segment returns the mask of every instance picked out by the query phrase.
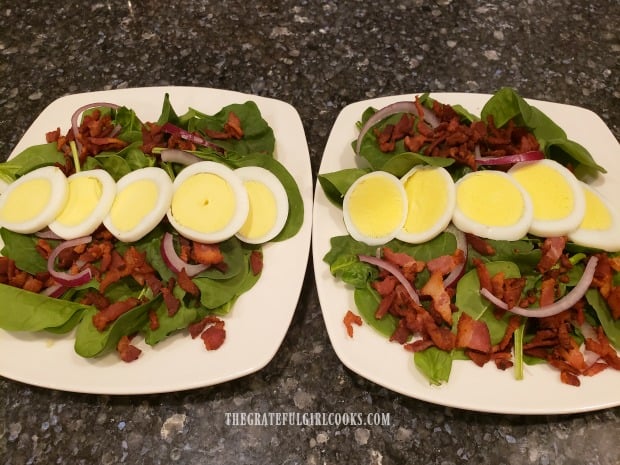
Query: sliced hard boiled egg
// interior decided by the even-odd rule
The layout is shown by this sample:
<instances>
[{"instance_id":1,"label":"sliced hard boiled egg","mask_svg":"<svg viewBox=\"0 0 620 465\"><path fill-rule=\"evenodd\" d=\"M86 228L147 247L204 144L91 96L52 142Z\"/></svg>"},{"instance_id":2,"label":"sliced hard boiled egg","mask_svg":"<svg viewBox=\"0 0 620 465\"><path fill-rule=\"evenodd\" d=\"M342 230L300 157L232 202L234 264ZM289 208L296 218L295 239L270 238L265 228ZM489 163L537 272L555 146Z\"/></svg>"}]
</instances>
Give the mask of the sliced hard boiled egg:
<instances>
[{"instance_id":1,"label":"sliced hard boiled egg","mask_svg":"<svg viewBox=\"0 0 620 465\"><path fill-rule=\"evenodd\" d=\"M65 205L68 195L68 185L67 178L61 170L54 166L47 166L31 171L10 184L0 196L0 226L18 233L28 234L36 232L48 226L56 217Z\"/></svg>"},{"instance_id":2,"label":"sliced hard boiled egg","mask_svg":"<svg viewBox=\"0 0 620 465\"><path fill-rule=\"evenodd\" d=\"M350 235L356 240L372 246L384 244L395 238L405 223L407 215L407 195L404 187L398 178L386 172L376 171L362 176L355 181L346 192L343 202L344 223Z\"/></svg>"},{"instance_id":3,"label":"sliced hard boiled egg","mask_svg":"<svg viewBox=\"0 0 620 465\"><path fill-rule=\"evenodd\" d=\"M527 234L533 218L533 206L528 194L512 177L501 171L488 170L472 172L464 176L456 182L456 205L452 221L459 230L485 238L497 240L518 240Z\"/></svg>"},{"instance_id":4,"label":"sliced hard boiled egg","mask_svg":"<svg viewBox=\"0 0 620 465\"><path fill-rule=\"evenodd\" d=\"M577 179L569 170L559 163L549 159L545 159L537 161L517 163L508 172L528 193L532 201L534 212L534 217L529 232L542 237L562 236L576 229L583 219L585 212L585 197Z\"/></svg>"},{"instance_id":5,"label":"sliced hard boiled egg","mask_svg":"<svg viewBox=\"0 0 620 465\"><path fill-rule=\"evenodd\" d=\"M48 227L58 236L67 240L89 235L99 227L108 213L114 201L116 192L116 184L113 178L107 171L100 169L77 172L68 178L69 192L66 204L54 221Z\"/></svg>"},{"instance_id":6,"label":"sliced hard boiled egg","mask_svg":"<svg viewBox=\"0 0 620 465\"><path fill-rule=\"evenodd\" d=\"M189 239L204 243L218 243L235 235L246 221L249 210L249 202L248 195L240 178L236 176L234 171L219 162L203 161L188 166L181 171L174 181L172 202L167 214L169 220L172 225L180 234Z\"/></svg>"},{"instance_id":7,"label":"sliced hard boiled egg","mask_svg":"<svg viewBox=\"0 0 620 465\"><path fill-rule=\"evenodd\" d=\"M403 227L396 237L403 241L416 244L429 241L443 231L448 225L452 218L456 202L455 185L448 171L444 168L425 165L417 165L401 178L408 200L408 209L407 218Z\"/></svg>"},{"instance_id":8,"label":"sliced hard boiled egg","mask_svg":"<svg viewBox=\"0 0 620 465\"><path fill-rule=\"evenodd\" d=\"M249 212L244 223L236 234L238 238L247 243L258 244L267 242L275 237L283 228L287 220L289 207L287 194L283 186L277 177L267 169L256 166L238 168L234 172L241 180L247 192L249 201Z\"/></svg>"},{"instance_id":9,"label":"sliced hard boiled egg","mask_svg":"<svg viewBox=\"0 0 620 465\"><path fill-rule=\"evenodd\" d=\"M172 182L169 176L164 170L154 167L147 167L130 172L117 181L117 192L109 212L104 221L105 227L118 239L124 242L133 242L140 239L153 230L165 215L170 205L172 194Z\"/></svg>"},{"instance_id":10,"label":"sliced hard boiled egg","mask_svg":"<svg viewBox=\"0 0 620 465\"><path fill-rule=\"evenodd\" d=\"M585 214L581 223L577 229L568 234L568 238L576 244L584 246L603 250L609 252L615 252L620 251L620 220L617 210L612 207L609 201L605 198L592 187L580 181L580 186L584 190L585 198Z\"/></svg>"}]
</instances>

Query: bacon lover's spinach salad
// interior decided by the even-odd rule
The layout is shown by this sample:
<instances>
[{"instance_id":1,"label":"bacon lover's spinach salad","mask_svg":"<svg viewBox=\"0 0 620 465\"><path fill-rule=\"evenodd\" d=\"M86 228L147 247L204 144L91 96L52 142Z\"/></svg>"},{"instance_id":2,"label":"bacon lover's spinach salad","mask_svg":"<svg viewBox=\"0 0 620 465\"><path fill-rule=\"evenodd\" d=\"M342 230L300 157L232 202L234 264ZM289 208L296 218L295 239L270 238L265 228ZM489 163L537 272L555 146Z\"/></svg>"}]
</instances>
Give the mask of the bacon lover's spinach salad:
<instances>
[{"instance_id":1,"label":"bacon lover's spinach salad","mask_svg":"<svg viewBox=\"0 0 620 465\"><path fill-rule=\"evenodd\" d=\"M292 238L303 224L303 202L298 186L288 170L274 157L275 135L254 101L230 104L211 116L193 108L178 115L166 93L157 122L143 122L133 109L113 103L97 102L76 109L71 121L58 121L59 127L40 137L43 143L29 147L0 166L0 178L7 186L0 195L0 234L3 244L0 263L0 328L10 331L65 333L75 330L75 352L84 357L96 357L116 350L123 361L134 361L142 352L131 339L139 333L150 346L177 332L188 330L192 337L200 336L207 350L219 349L226 335L224 318L240 295L250 290L260 277L263 266L262 244Z\"/></svg>"},{"instance_id":2,"label":"bacon lover's spinach salad","mask_svg":"<svg viewBox=\"0 0 620 465\"><path fill-rule=\"evenodd\" d=\"M353 290L357 312L343 308L343 323L349 336L354 338L354 325L368 324L382 335L413 353L414 363L432 385L448 382L454 360L470 360L480 366L491 363L501 370L513 369L515 378L522 379L524 364L547 364L559 371L561 382L578 387L582 378L609 369L620 369L620 238L620 223L616 209L585 181L606 172L585 148L569 138L557 124L511 89L502 87L486 102L479 118L460 105L445 105L426 94L379 109L367 108L358 123L359 137L350 144L355 155L350 168L319 175L319 182L329 201L342 210L344 224L349 234L331 238L331 248L324 257L332 275Z\"/></svg>"}]
</instances>

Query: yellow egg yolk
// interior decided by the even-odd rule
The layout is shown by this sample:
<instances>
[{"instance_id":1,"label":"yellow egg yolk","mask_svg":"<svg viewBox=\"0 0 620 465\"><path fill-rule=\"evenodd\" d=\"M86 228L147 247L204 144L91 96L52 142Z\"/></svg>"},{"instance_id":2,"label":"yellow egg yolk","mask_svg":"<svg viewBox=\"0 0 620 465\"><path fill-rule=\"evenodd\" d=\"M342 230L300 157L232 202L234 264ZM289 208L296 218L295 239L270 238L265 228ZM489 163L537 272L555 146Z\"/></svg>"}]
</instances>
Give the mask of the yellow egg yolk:
<instances>
[{"instance_id":1,"label":"yellow egg yolk","mask_svg":"<svg viewBox=\"0 0 620 465\"><path fill-rule=\"evenodd\" d=\"M402 220L402 214L404 206L398 187L393 183L384 178L376 176L367 178L355 186L350 196L348 207L351 220L360 233L373 238L380 237L388 234L396 228Z\"/></svg>"},{"instance_id":2,"label":"yellow egg yolk","mask_svg":"<svg viewBox=\"0 0 620 465\"><path fill-rule=\"evenodd\" d=\"M575 199L570 187L563 175L552 167L538 163L534 163L523 167L514 172L513 176L519 183L529 194L532 200L534 211L534 218L541 220L555 220L564 218L570 214L574 208Z\"/></svg>"},{"instance_id":3,"label":"yellow egg yolk","mask_svg":"<svg viewBox=\"0 0 620 465\"><path fill-rule=\"evenodd\" d=\"M277 208L275 196L271 191L264 183L257 181L245 181L244 185L248 193L249 201L249 213L244 225L240 228L239 233L245 237L252 239L263 236L269 232L275 223L277 216Z\"/></svg>"},{"instance_id":4,"label":"yellow egg yolk","mask_svg":"<svg viewBox=\"0 0 620 465\"><path fill-rule=\"evenodd\" d=\"M236 206L236 198L233 189L225 179L213 173L198 173L191 176L180 185L174 194L171 205L172 214L177 221L184 226L200 232L208 233L218 231L228 225L233 217Z\"/></svg>"},{"instance_id":5,"label":"yellow egg yolk","mask_svg":"<svg viewBox=\"0 0 620 465\"><path fill-rule=\"evenodd\" d=\"M579 228L593 230L606 230L610 228L612 224L612 217L609 211L600 198L588 189L584 189L586 204L586 213Z\"/></svg>"},{"instance_id":6,"label":"yellow egg yolk","mask_svg":"<svg viewBox=\"0 0 620 465\"><path fill-rule=\"evenodd\" d=\"M148 179L144 179L132 183L117 193L110 211L110 218L113 224L121 231L130 231L140 224L147 215L155 208L159 192L155 182Z\"/></svg>"},{"instance_id":7,"label":"yellow egg yolk","mask_svg":"<svg viewBox=\"0 0 620 465\"><path fill-rule=\"evenodd\" d=\"M74 226L80 224L91 214L98 204L102 194L102 187L101 183L96 177L85 176L69 180L69 193L67 202L64 208L55 220L67 226Z\"/></svg>"},{"instance_id":8,"label":"yellow egg yolk","mask_svg":"<svg viewBox=\"0 0 620 465\"><path fill-rule=\"evenodd\" d=\"M33 219L40 215L48 204L50 200L52 189L52 185L49 180L41 178L35 178L23 183L15 188L8 197L0 214L3 220L13 223L24 222Z\"/></svg>"},{"instance_id":9,"label":"yellow egg yolk","mask_svg":"<svg viewBox=\"0 0 620 465\"><path fill-rule=\"evenodd\" d=\"M478 172L464 180L457 185L457 206L469 218L481 224L492 226L508 226L518 222L523 213L525 205L520 190L508 179L488 171L489 172Z\"/></svg>"},{"instance_id":10,"label":"yellow egg yolk","mask_svg":"<svg viewBox=\"0 0 620 465\"><path fill-rule=\"evenodd\" d=\"M405 231L412 233L417 233L426 231L436 224L442 214L446 210L448 203L448 194L443 176L435 170L419 170L414 173L405 181L404 185L408 200L408 212L407 219L404 226Z\"/></svg>"}]
</instances>

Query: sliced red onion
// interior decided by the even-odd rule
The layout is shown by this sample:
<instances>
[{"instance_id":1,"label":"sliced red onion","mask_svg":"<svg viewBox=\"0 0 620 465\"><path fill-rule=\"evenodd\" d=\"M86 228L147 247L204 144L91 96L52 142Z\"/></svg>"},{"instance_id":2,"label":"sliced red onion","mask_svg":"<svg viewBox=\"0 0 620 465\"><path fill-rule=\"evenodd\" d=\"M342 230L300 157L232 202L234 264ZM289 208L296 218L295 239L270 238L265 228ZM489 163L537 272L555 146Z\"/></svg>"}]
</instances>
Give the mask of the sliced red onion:
<instances>
[{"instance_id":1,"label":"sliced red onion","mask_svg":"<svg viewBox=\"0 0 620 465\"><path fill-rule=\"evenodd\" d=\"M581 344L580 350L583 355L586 366L589 367L593 365L600 359L600 355L596 353L585 348L585 344ZM589 339L597 340L597 335L596 330L587 322L585 322L579 327L585 339L591 338Z\"/></svg>"},{"instance_id":2,"label":"sliced red onion","mask_svg":"<svg viewBox=\"0 0 620 465\"><path fill-rule=\"evenodd\" d=\"M57 240L62 240L62 238L55 233L50 229L49 228L45 228L45 229L39 231L35 233L35 236L42 239Z\"/></svg>"},{"instance_id":3,"label":"sliced red onion","mask_svg":"<svg viewBox=\"0 0 620 465\"><path fill-rule=\"evenodd\" d=\"M196 276L198 274L208 268L208 265L198 264L193 265L186 262L179 257L174 248L173 234L166 232L162 238L161 247L160 247L162 256L167 266L176 273L180 272L184 269L186 274L190 277Z\"/></svg>"},{"instance_id":4,"label":"sliced red onion","mask_svg":"<svg viewBox=\"0 0 620 465\"><path fill-rule=\"evenodd\" d=\"M91 108L104 107L115 109L121 108L116 104L105 102L97 102L84 105L78 108L73 114L71 118L71 125L72 131L74 135L76 144L77 146L78 154L82 154L81 153L82 146L78 139L79 131L78 117L85 111Z\"/></svg>"},{"instance_id":5,"label":"sliced red onion","mask_svg":"<svg viewBox=\"0 0 620 465\"><path fill-rule=\"evenodd\" d=\"M389 116L399 113L408 113L413 114L418 117L420 117L417 106L414 101L401 101L389 105L375 112L366 122L360 131L356 144L355 154L359 156L362 141L367 132L376 124ZM438 126L439 121L436 115L430 110L425 108L422 118L433 128Z\"/></svg>"},{"instance_id":6,"label":"sliced red onion","mask_svg":"<svg viewBox=\"0 0 620 465\"><path fill-rule=\"evenodd\" d=\"M55 270L55 261L59 254L64 250L88 243L92 241L92 236L85 236L83 237L65 241L60 244L53 250L48 259L47 270L55 281L60 284L69 287L75 287L84 284L92 279L92 273L90 268L85 268L76 274L71 274L67 272L62 272Z\"/></svg>"},{"instance_id":7,"label":"sliced red onion","mask_svg":"<svg viewBox=\"0 0 620 465\"><path fill-rule=\"evenodd\" d=\"M55 283L41 291L41 294L50 297L57 298L61 296L67 289L67 286L63 285L59 283Z\"/></svg>"},{"instance_id":8,"label":"sliced red onion","mask_svg":"<svg viewBox=\"0 0 620 465\"><path fill-rule=\"evenodd\" d=\"M418 305L420 305L420 300L417 293L411 284L396 266L383 259L367 255L357 255L360 261L374 265L387 271L397 278L398 281L402 284L414 302Z\"/></svg>"},{"instance_id":9,"label":"sliced red onion","mask_svg":"<svg viewBox=\"0 0 620 465\"><path fill-rule=\"evenodd\" d=\"M467 261L468 249L466 237L464 233L453 225L454 224L449 224L445 231L451 233L455 236L456 240L456 248L462 251L464 255L464 259L462 263L456 266L448 275L444 280L444 286L448 287L455 283L460 278L463 273Z\"/></svg>"},{"instance_id":10,"label":"sliced red onion","mask_svg":"<svg viewBox=\"0 0 620 465\"><path fill-rule=\"evenodd\" d=\"M520 162L535 161L540 160L545 158L543 152L539 151L529 151L524 153L503 156L495 157L486 157L478 156L474 159L478 165L505 165L514 164Z\"/></svg>"},{"instance_id":11,"label":"sliced red onion","mask_svg":"<svg viewBox=\"0 0 620 465\"><path fill-rule=\"evenodd\" d=\"M163 125L162 128L163 131L169 134L177 135L183 139L199 145L211 148L219 152L223 152L224 149L208 140L202 137L198 134L190 132L184 129L174 125L168 122Z\"/></svg>"},{"instance_id":12,"label":"sliced red onion","mask_svg":"<svg viewBox=\"0 0 620 465\"><path fill-rule=\"evenodd\" d=\"M178 163L184 165L189 165L197 162L202 161L202 159L193 154L186 151L181 150L177 149L165 149L161 151L161 160L165 162L169 162Z\"/></svg>"},{"instance_id":13,"label":"sliced red onion","mask_svg":"<svg viewBox=\"0 0 620 465\"><path fill-rule=\"evenodd\" d=\"M549 305L537 308L528 309L517 306L509 308L506 303L499 299L486 289L481 289L480 294L499 308L505 310L509 311L515 314L527 317L542 318L552 316L560 313L574 306L583 296L588 289L592 281L598 260L595 256L592 256L585 267L583 275L575 287L561 299Z\"/></svg>"}]
</instances>

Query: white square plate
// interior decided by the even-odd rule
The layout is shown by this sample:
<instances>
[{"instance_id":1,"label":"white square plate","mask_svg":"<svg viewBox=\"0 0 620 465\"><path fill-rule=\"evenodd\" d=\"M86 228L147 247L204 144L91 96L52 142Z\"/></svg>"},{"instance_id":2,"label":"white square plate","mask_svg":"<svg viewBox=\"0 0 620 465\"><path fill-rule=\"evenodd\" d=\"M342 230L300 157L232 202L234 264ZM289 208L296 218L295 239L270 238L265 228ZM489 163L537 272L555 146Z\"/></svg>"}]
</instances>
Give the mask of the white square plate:
<instances>
[{"instance_id":1,"label":"white square plate","mask_svg":"<svg viewBox=\"0 0 620 465\"><path fill-rule=\"evenodd\" d=\"M212 385L234 379L260 370L272 359L281 344L290 324L299 298L309 256L311 231L312 177L308 147L300 117L294 108L283 101L219 89L183 87L152 87L102 91L65 96L51 103L38 117L15 148L12 157L29 146L45 142L45 133L60 127L63 134L68 129L72 113L82 105L97 102L111 102L133 109L142 121L156 121L160 114L165 93L169 93L172 106L179 115L191 107L208 114L215 114L225 105L253 100L258 106L263 117L273 129L276 140L275 156L289 171L296 180L304 202L304 221L301 229L293 238L264 246L264 269L256 285L238 299L230 313L225 317L226 341L217 351L207 351L200 339L192 340L185 330L151 348L142 342L137 344L144 351L139 359L131 363L123 363L115 353L94 359L84 359L73 351L73 334L58 336L46 333L31 334L0 331L0 375L29 384L68 391L103 394L141 394L176 391Z\"/></svg>"},{"instance_id":2,"label":"white square plate","mask_svg":"<svg viewBox=\"0 0 620 465\"><path fill-rule=\"evenodd\" d=\"M380 385L407 396L441 405L486 412L522 414L562 414L596 410L620 405L620 372L609 369L593 377L581 377L581 387L573 387L561 383L559 372L545 365L525 366L525 380L515 381L512 370L500 371L491 363L481 368L468 361L454 361L449 382L441 386L432 386L415 368L412 354L381 336L368 325L355 326L353 339L347 336L343 322L344 315L349 309L357 313L351 288L334 278L323 258L330 248L330 237L347 234L342 217L342 211L329 202L318 182L315 189L313 221L313 258L318 294L330 340L340 360L352 371ZM565 130L569 138L585 146L600 165L608 170L592 184L607 197L614 200L620 198L620 145L604 122L594 113L584 108L535 100L527 101L540 109ZM370 105L378 109L397 101L414 99L414 95L400 95L358 102L345 107L337 118L327 142L319 172L321 174L358 166L351 144L357 137L358 131L355 124ZM435 93L430 96L443 103L460 104L472 113L479 115L490 95L455 93Z\"/></svg>"}]
</instances>

